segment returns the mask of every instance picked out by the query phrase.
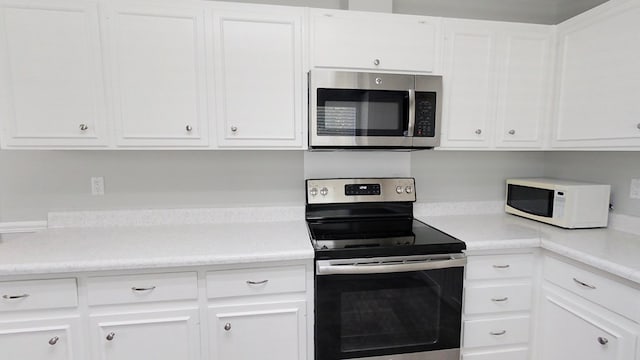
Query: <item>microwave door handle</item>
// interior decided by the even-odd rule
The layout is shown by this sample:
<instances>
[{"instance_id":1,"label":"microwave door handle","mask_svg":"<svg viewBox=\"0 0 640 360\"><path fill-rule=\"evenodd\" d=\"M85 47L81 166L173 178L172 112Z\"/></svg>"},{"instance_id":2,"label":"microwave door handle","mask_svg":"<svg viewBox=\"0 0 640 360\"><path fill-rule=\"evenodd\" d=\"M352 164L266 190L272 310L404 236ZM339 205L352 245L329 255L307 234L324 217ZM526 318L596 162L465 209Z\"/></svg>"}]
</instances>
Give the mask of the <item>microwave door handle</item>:
<instances>
[{"instance_id":1,"label":"microwave door handle","mask_svg":"<svg viewBox=\"0 0 640 360\"><path fill-rule=\"evenodd\" d=\"M407 132L407 136L409 137L413 137L414 133L415 123L415 109L416 105L415 90L413 89L409 89L409 109L408 113L409 119Z\"/></svg>"},{"instance_id":2,"label":"microwave door handle","mask_svg":"<svg viewBox=\"0 0 640 360\"><path fill-rule=\"evenodd\" d=\"M362 264L340 265L336 265L317 263L317 268L316 275L322 275L373 274L419 271L442 269L460 267L464 267L466 263L466 258L457 258L446 260L434 260L422 262L394 264Z\"/></svg>"}]
</instances>

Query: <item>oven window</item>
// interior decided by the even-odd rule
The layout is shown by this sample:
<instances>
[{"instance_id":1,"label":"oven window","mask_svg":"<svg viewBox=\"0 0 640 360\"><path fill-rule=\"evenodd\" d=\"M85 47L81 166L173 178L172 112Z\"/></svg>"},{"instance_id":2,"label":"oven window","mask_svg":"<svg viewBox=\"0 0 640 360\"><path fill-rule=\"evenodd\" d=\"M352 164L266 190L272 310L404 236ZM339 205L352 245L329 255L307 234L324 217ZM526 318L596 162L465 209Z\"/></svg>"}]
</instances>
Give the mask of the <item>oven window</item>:
<instances>
[{"instance_id":1,"label":"oven window","mask_svg":"<svg viewBox=\"0 0 640 360\"><path fill-rule=\"evenodd\" d=\"M316 275L316 360L327 360L346 359L459 348L460 344L463 268L454 268L409 272L380 274L338 275Z\"/></svg>"},{"instance_id":2,"label":"oven window","mask_svg":"<svg viewBox=\"0 0 640 360\"><path fill-rule=\"evenodd\" d=\"M409 99L407 91L356 90L344 89L327 89L319 88L317 92L317 132L319 136L405 136L408 128L408 113Z\"/></svg>"},{"instance_id":3,"label":"oven window","mask_svg":"<svg viewBox=\"0 0 640 360\"><path fill-rule=\"evenodd\" d=\"M441 288L430 279L425 279L432 286L413 287L409 284L397 284L402 287L395 289L378 289L344 292L341 297L341 351L345 352L375 350L437 343L439 335L439 325Z\"/></svg>"},{"instance_id":4,"label":"oven window","mask_svg":"<svg viewBox=\"0 0 640 360\"><path fill-rule=\"evenodd\" d=\"M509 184L508 187L507 204L513 208L530 214L552 218L553 216L554 191L552 190L536 188L518 185Z\"/></svg>"}]
</instances>

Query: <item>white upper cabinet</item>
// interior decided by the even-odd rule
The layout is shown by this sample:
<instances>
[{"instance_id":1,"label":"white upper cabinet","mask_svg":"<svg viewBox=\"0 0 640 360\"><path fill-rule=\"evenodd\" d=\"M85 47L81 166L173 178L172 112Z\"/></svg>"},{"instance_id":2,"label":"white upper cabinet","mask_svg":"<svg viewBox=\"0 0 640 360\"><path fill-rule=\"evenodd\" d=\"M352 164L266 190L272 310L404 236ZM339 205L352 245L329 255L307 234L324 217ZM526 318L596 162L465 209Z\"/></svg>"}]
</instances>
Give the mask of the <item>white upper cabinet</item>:
<instances>
[{"instance_id":1,"label":"white upper cabinet","mask_svg":"<svg viewBox=\"0 0 640 360\"><path fill-rule=\"evenodd\" d=\"M640 1L611 1L601 6L558 25L558 72L556 78L556 86L555 123L552 146L557 148L576 147L603 148L616 148L625 147L640 148L640 102L637 97L640 92L640 40L638 36L638 25L640 21Z\"/></svg>"},{"instance_id":2,"label":"white upper cabinet","mask_svg":"<svg viewBox=\"0 0 640 360\"><path fill-rule=\"evenodd\" d=\"M208 41L215 70L214 80L216 92L215 100L218 143L219 147L254 148L302 148L304 144L306 101L303 95L307 93L303 66L302 33L303 9L284 7L236 7L230 8L212 8L210 17L212 30Z\"/></svg>"},{"instance_id":3,"label":"white upper cabinet","mask_svg":"<svg viewBox=\"0 0 640 360\"><path fill-rule=\"evenodd\" d=\"M498 92L496 135L496 147L538 148L542 146L547 125L551 116L551 105L553 45L553 29L548 26L541 26L516 24L500 37L504 44L503 55L498 58L498 66L501 71L499 75Z\"/></svg>"},{"instance_id":4,"label":"white upper cabinet","mask_svg":"<svg viewBox=\"0 0 640 360\"><path fill-rule=\"evenodd\" d=\"M103 21L106 27L110 86L110 94L117 146L208 146L205 52L204 9L196 6L185 8L148 5L137 5L124 2L106 3Z\"/></svg>"},{"instance_id":5,"label":"white upper cabinet","mask_svg":"<svg viewBox=\"0 0 640 360\"><path fill-rule=\"evenodd\" d=\"M445 147L488 147L491 140L491 131L490 126L494 121L495 117L496 85L496 66L495 62L497 37L496 30L485 22L458 20L446 20L444 24L445 38L444 82L444 106L441 145Z\"/></svg>"},{"instance_id":6,"label":"white upper cabinet","mask_svg":"<svg viewBox=\"0 0 640 360\"><path fill-rule=\"evenodd\" d=\"M544 140L543 128L550 114L550 98L553 50L553 30L552 26L468 20L446 19L444 23L445 40L444 61L444 114L442 132L442 148L541 148Z\"/></svg>"},{"instance_id":7,"label":"white upper cabinet","mask_svg":"<svg viewBox=\"0 0 640 360\"><path fill-rule=\"evenodd\" d=\"M438 62L440 51L440 19L429 17L348 11L312 9L311 14L311 53L312 66L316 67L394 71L422 72L429 73L438 71Z\"/></svg>"},{"instance_id":8,"label":"white upper cabinet","mask_svg":"<svg viewBox=\"0 0 640 360\"><path fill-rule=\"evenodd\" d=\"M0 120L2 127L2 147L38 147L42 146L57 147L90 147L106 145L104 90L101 60L97 3L89 1L61 0L24 0L20 1L3 1L0 5Z\"/></svg>"}]
</instances>

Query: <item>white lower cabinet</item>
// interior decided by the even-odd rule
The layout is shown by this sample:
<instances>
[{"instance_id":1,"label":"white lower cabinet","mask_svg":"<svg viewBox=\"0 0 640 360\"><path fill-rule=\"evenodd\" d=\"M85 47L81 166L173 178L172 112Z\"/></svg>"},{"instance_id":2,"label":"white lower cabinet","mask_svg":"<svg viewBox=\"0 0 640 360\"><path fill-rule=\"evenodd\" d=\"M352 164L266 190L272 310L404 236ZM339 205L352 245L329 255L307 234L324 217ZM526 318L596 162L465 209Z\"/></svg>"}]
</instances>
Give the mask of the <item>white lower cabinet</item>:
<instances>
[{"instance_id":1,"label":"white lower cabinet","mask_svg":"<svg viewBox=\"0 0 640 360\"><path fill-rule=\"evenodd\" d=\"M166 360L200 360L198 308L188 309L160 311L145 313L124 313L112 315L106 315L92 316L90 320L93 350L93 360L134 360L143 359Z\"/></svg>"},{"instance_id":2,"label":"white lower cabinet","mask_svg":"<svg viewBox=\"0 0 640 360\"><path fill-rule=\"evenodd\" d=\"M80 320L79 316L64 318L0 323L0 358L10 360L63 360L80 359L82 342L78 335Z\"/></svg>"},{"instance_id":3,"label":"white lower cabinet","mask_svg":"<svg viewBox=\"0 0 640 360\"><path fill-rule=\"evenodd\" d=\"M586 303L580 304L579 297L572 295L562 295L546 288L543 290L541 328L539 329L540 337L539 359L547 360L565 360L570 353L571 358L585 360L633 360L635 356L636 336L633 323L619 318L605 309Z\"/></svg>"},{"instance_id":4,"label":"white lower cabinet","mask_svg":"<svg viewBox=\"0 0 640 360\"><path fill-rule=\"evenodd\" d=\"M210 306L209 311L211 360L218 360L232 359L237 360L250 360L264 358L267 353L268 358L282 360L297 360L306 358L305 340L306 336L306 313L304 301L243 305L237 306Z\"/></svg>"},{"instance_id":5,"label":"white lower cabinet","mask_svg":"<svg viewBox=\"0 0 640 360\"><path fill-rule=\"evenodd\" d=\"M462 360L528 360L528 352L527 348L518 348L516 349L492 351L462 354Z\"/></svg>"}]
</instances>

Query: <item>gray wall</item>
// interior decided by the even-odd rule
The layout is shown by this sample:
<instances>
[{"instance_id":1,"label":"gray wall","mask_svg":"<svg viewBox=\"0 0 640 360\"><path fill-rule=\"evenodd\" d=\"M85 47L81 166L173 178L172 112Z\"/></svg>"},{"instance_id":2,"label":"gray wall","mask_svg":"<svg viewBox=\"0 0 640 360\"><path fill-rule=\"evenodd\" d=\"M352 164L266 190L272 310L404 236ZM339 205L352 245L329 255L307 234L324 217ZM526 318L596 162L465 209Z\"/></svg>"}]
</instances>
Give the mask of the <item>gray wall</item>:
<instances>
[{"instance_id":1,"label":"gray wall","mask_svg":"<svg viewBox=\"0 0 640 360\"><path fill-rule=\"evenodd\" d=\"M236 206L304 205L304 178L309 177L352 176L415 176L419 202L502 200L504 195L504 179L511 177L545 176L612 184L612 199L617 213L640 216L640 200L629 200L629 187L631 178L640 178L640 154L636 152L494 152L472 151L421 151L409 153L379 152L360 152L238 151L4 151L0 152L0 221L43 220L49 211L116 209L217 207ZM90 193L91 176L105 176L105 196L94 196Z\"/></svg>"},{"instance_id":2,"label":"gray wall","mask_svg":"<svg viewBox=\"0 0 640 360\"><path fill-rule=\"evenodd\" d=\"M544 154L545 176L574 180L610 184L612 188L612 196L611 201L614 206L614 212L636 216L640 216L640 199L629 199L630 191L630 183L632 178L640 178L640 152L602 152L590 151L588 152L548 152Z\"/></svg>"},{"instance_id":3,"label":"gray wall","mask_svg":"<svg viewBox=\"0 0 640 360\"><path fill-rule=\"evenodd\" d=\"M421 151L412 153L411 166L412 174L416 179L416 189L419 202L476 201L503 200L505 192L505 179L513 177L525 177L542 176L544 172L544 156L542 152L506 152L462 151Z\"/></svg>"},{"instance_id":4,"label":"gray wall","mask_svg":"<svg viewBox=\"0 0 640 360\"><path fill-rule=\"evenodd\" d=\"M178 208L292 204L300 205L304 202L303 181L303 152L299 151L62 151L4 151L0 152L0 221L44 220L48 211L141 208ZM105 196L92 196L90 182L91 176L103 176L105 180Z\"/></svg>"}]
</instances>

